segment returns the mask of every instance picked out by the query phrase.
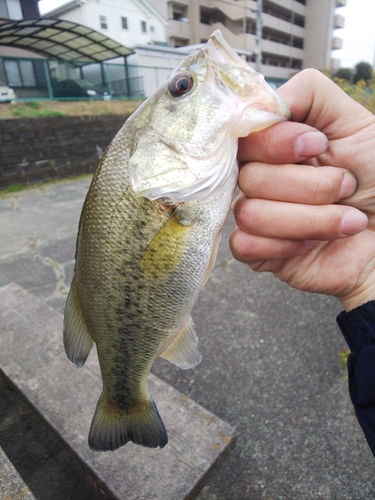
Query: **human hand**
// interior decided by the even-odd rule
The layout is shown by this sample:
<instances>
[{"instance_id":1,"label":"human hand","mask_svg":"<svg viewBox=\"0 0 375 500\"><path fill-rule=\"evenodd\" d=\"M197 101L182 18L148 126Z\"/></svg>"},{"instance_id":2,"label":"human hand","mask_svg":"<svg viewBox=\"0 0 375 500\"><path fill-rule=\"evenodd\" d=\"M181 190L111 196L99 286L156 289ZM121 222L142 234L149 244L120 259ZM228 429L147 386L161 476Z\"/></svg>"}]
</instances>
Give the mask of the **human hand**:
<instances>
[{"instance_id":1,"label":"human hand","mask_svg":"<svg viewBox=\"0 0 375 500\"><path fill-rule=\"evenodd\" d=\"M347 311L375 297L375 116L350 98L325 76L314 70L304 70L278 90L290 107L292 114L291 122L284 122L240 140L238 160L244 164L240 171L239 186L243 194L234 202L234 212L238 228L231 234L230 245L234 256L255 271L270 271L294 288L337 296Z\"/></svg>"}]
</instances>

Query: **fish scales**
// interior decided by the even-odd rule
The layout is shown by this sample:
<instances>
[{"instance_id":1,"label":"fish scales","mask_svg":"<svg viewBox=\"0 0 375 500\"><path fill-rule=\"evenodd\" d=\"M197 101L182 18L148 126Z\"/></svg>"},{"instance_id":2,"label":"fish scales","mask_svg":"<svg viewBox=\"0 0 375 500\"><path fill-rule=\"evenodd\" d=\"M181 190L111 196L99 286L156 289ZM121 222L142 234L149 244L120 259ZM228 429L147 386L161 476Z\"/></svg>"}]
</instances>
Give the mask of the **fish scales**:
<instances>
[{"instance_id":1,"label":"fish scales","mask_svg":"<svg viewBox=\"0 0 375 500\"><path fill-rule=\"evenodd\" d=\"M164 357L184 369L194 366L202 360L197 347L197 338L190 314L199 293L214 265L221 229L227 216L238 174L236 159L237 138L286 118L288 114L287 106L265 83L262 76L254 72L229 47L219 32L215 32L205 47L182 62L169 78L137 111L124 125L106 151L94 176L82 210L78 233L75 272L65 309L64 342L68 357L79 366L83 365L94 343L97 349L104 390L97 405L89 435L89 446L95 450L114 450L130 441L148 447L165 447L168 438L163 422L147 390L147 378L156 356Z\"/></svg>"}]
</instances>

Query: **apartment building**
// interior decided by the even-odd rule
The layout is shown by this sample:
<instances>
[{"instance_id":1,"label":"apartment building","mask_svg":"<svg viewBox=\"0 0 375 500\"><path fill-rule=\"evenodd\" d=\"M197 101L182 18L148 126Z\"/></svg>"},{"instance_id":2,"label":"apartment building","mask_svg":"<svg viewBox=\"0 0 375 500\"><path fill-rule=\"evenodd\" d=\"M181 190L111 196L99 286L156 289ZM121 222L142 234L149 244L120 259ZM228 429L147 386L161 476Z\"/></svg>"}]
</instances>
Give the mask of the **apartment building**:
<instances>
[{"instance_id":1,"label":"apartment building","mask_svg":"<svg viewBox=\"0 0 375 500\"><path fill-rule=\"evenodd\" d=\"M342 40L334 34L336 29L344 28L344 18L335 9L346 5L346 0L265 0L259 1L243 0L149 0L168 21L167 32L167 41L173 47L178 47L205 42L215 29L220 29L229 43L248 60L251 66L255 67L256 54L261 51L262 61L261 70L269 79L284 80L289 78L298 71L307 67L337 69L340 65L340 61L332 56L332 51L342 48ZM261 16L261 39L259 44L256 31L257 16ZM262 13L257 12L260 4Z\"/></svg>"}]
</instances>

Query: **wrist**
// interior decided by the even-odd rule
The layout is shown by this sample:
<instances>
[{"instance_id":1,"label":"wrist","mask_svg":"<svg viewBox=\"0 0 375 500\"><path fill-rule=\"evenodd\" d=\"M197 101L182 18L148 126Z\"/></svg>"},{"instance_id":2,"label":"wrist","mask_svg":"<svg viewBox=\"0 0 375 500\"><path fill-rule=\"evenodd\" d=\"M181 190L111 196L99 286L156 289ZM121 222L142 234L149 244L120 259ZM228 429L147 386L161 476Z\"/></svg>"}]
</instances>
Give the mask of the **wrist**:
<instances>
[{"instance_id":1,"label":"wrist","mask_svg":"<svg viewBox=\"0 0 375 500\"><path fill-rule=\"evenodd\" d=\"M340 302L344 308L346 312L348 312L370 301L375 300L375 283L370 284L372 285L367 286L363 286L359 289L355 289L350 293L343 296L339 296L337 297Z\"/></svg>"}]
</instances>

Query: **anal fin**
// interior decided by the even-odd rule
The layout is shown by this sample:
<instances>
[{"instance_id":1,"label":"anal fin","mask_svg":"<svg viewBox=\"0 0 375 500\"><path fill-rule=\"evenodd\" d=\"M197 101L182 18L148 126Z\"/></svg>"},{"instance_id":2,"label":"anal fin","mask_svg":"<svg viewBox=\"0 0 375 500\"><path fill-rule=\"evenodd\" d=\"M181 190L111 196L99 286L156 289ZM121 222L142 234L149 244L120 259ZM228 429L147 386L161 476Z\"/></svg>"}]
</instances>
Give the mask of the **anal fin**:
<instances>
[{"instance_id":1,"label":"anal fin","mask_svg":"<svg viewBox=\"0 0 375 500\"><path fill-rule=\"evenodd\" d=\"M89 332L85 321L83 317L82 311L78 301L76 289L75 279L73 279L66 303L64 314L64 344L66 353L69 359L79 367L83 366L93 346L94 342Z\"/></svg>"},{"instance_id":2,"label":"anal fin","mask_svg":"<svg viewBox=\"0 0 375 500\"><path fill-rule=\"evenodd\" d=\"M200 363L202 359L202 357L197 347L198 340L191 317L189 317L186 323L172 342L160 356L161 357L173 363L181 369L188 369L193 367Z\"/></svg>"}]
</instances>

